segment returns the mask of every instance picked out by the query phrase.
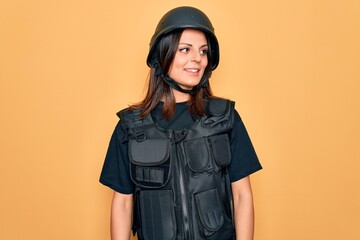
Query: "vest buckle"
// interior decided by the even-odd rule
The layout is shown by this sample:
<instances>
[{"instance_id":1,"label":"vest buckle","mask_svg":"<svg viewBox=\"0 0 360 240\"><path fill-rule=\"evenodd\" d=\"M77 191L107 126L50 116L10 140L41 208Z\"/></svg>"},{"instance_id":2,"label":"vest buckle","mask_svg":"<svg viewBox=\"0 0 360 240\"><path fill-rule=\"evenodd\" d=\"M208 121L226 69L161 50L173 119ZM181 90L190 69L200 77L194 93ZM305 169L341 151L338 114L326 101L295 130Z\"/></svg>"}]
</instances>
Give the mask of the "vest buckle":
<instances>
[{"instance_id":1,"label":"vest buckle","mask_svg":"<svg viewBox=\"0 0 360 240\"><path fill-rule=\"evenodd\" d=\"M137 142L141 142L145 140L146 140L147 136L145 132L146 131L143 131L139 132L135 132L135 138Z\"/></svg>"},{"instance_id":2,"label":"vest buckle","mask_svg":"<svg viewBox=\"0 0 360 240\"><path fill-rule=\"evenodd\" d=\"M187 133L187 132L188 131L184 130L180 132L174 132L174 142L176 143L181 141L186 137Z\"/></svg>"}]
</instances>

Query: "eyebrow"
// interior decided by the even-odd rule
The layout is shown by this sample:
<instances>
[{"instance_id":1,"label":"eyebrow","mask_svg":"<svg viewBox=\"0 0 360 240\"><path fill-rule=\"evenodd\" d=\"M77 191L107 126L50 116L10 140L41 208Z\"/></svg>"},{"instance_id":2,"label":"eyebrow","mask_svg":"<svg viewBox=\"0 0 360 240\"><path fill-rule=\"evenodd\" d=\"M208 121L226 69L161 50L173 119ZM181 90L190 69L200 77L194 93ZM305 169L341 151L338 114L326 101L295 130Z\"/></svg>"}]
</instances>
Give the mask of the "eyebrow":
<instances>
[{"instance_id":1,"label":"eyebrow","mask_svg":"<svg viewBox=\"0 0 360 240\"><path fill-rule=\"evenodd\" d=\"M186 45L192 47L193 47L193 45L188 43L179 43L179 45L182 44L182 45ZM200 47L201 48L209 46L207 45L209 44L205 44Z\"/></svg>"}]
</instances>

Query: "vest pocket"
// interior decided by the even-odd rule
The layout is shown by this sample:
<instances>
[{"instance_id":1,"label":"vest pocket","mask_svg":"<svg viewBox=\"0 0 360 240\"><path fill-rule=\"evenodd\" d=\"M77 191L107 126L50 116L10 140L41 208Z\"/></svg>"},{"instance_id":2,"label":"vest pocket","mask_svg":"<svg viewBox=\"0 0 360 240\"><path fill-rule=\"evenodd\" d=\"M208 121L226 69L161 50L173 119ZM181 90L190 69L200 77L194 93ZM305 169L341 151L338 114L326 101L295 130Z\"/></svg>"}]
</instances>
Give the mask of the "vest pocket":
<instances>
[{"instance_id":1,"label":"vest pocket","mask_svg":"<svg viewBox=\"0 0 360 240\"><path fill-rule=\"evenodd\" d=\"M227 134L222 134L224 135L217 135L209 137L209 143L211 147L211 151L214 159L218 166L222 168L227 166L230 164L231 160L231 154L229 138Z\"/></svg>"},{"instance_id":2,"label":"vest pocket","mask_svg":"<svg viewBox=\"0 0 360 240\"><path fill-rule=\"evenodd\" d=\"M197 173L206 171L209 167L209 153L208 146L206 140L206 138L199 138L197 139L196 139L184 142L184 147L186 155L188 166L193 172L197 172Z\"/></svg>"},{"instance_id":3,"label":"vest pocket","mask_svg":"<svg viewBox=\"0 0 360 240\"><path fill-rule=\"evenodd\" d=\"M143 141L139 142L135 140L131 139L129 143L130 174L131 178L136 185L149 188L159 188L164 186L167 182L169 178L170 166L170 152L171 144L169 139L147 139Z\"/></svg>"},{"instance_id":4,"label":"vest pocket","mask_svg":"<svg viewBox=\"0 0 360 240\"><path fill-rule=\"evenodd\" d=\"M218 193L217 189L211 189L206 191L195 194L195 202L197 210L199 221L199 226L200 234L205 237L209 237L217 232L223 226L224 222L224 213L223 206Z\"/></svg>"},{"instance_id":5,"label":"vest pocket","mask_svg":"<svg viewBox=\"0 0 360 240\"><path fill-rule=\"evenodd\" d=\"M172 190L149 190L145 191L140 191L140 200L141 222L144 239L149 240L170 240L175 239L176 235L176 226Z\"/></svg>"}]
</instances>

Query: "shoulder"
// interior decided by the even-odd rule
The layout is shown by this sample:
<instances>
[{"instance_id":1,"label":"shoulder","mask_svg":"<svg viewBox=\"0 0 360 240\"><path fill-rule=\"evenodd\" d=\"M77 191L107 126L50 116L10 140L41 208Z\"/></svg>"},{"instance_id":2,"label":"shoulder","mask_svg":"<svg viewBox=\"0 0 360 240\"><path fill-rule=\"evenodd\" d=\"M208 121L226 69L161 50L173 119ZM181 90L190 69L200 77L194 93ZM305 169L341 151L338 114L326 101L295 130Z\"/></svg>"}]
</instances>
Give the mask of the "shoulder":
<instances>
[{"instance_id":1,"label":"shoulder","mask_svg":"<svg viewBox=\"0 0 360 240\"><path fill-rule=\"evenodd\" d=\"M230 100L221 98L214 98L207 100L205 103L205 113L202 117L202 124L215 130L224 130L228 131L232 129L233 128L234 116L234 102Z\"/></svg>"},{"instance_id":2,"label":"shoulder","mask_svg":"<svg viewBox=\"0 0 360 240\"><path fill-rule=\"evenodd\" d=\"M125 117L133 112L131 108L129 107L122 109L115 114L121 119L124 119Z\"/></svg>"},{"instance_id":3,"label":"shoulder","mask_svg":"<svg viewBox=\"0 0 360 240\"><path fill-rule=\"evenodd\" d=\"M228 99L222 98L214 98L207 101L205 107L206 114L213 116L219 116L224 115L230 112L230 113L234 112L234 110L235 102Z\"/></svg>"},{"instance_id":4,"label":"shoulder","mask_svg":"<svg viewBox=\"0 0 360 240\"><path fill-rule=\"evenodd\" d=\"M121 125L125 128L134 127L134 124L141 121L140 112L140 110L134 109L130 107L127 107L117 112L116 115L119 117L120 121L119 121Z\"/></svg>"}]
</instances>

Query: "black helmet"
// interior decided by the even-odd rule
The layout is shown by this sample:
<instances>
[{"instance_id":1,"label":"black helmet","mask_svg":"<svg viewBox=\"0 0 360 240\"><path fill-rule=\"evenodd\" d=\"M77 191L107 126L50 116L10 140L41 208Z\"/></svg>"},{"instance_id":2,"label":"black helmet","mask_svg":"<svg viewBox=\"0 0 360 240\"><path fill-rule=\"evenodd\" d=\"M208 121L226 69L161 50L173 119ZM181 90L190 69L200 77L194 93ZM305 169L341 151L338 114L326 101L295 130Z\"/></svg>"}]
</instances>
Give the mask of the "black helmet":
<instances>
[{"instance_id":1,"label":"black helmet","mask_svg":"<svg viewBox=\"0 0 360 240\"><path fill-rule=\"evenodd\" d=\"M153 67L153 61L155 53L155 49L157 44L162 37L166 34L178 29L182 29L189 28L196 29L202 31L207 35L210 42L212 54L211 53L212 59L211 64L212 62L211 70L215 70L218 65L219 61L219 47L217 39L214 33L214 29L208 17L201 11L193 7L184 6L173 9L168 12L162 17L157 26L154 34L151 39L150 44L150 48L149 53L147 59L147 64L149 67Z\"/></svg>"}]
</instances>

